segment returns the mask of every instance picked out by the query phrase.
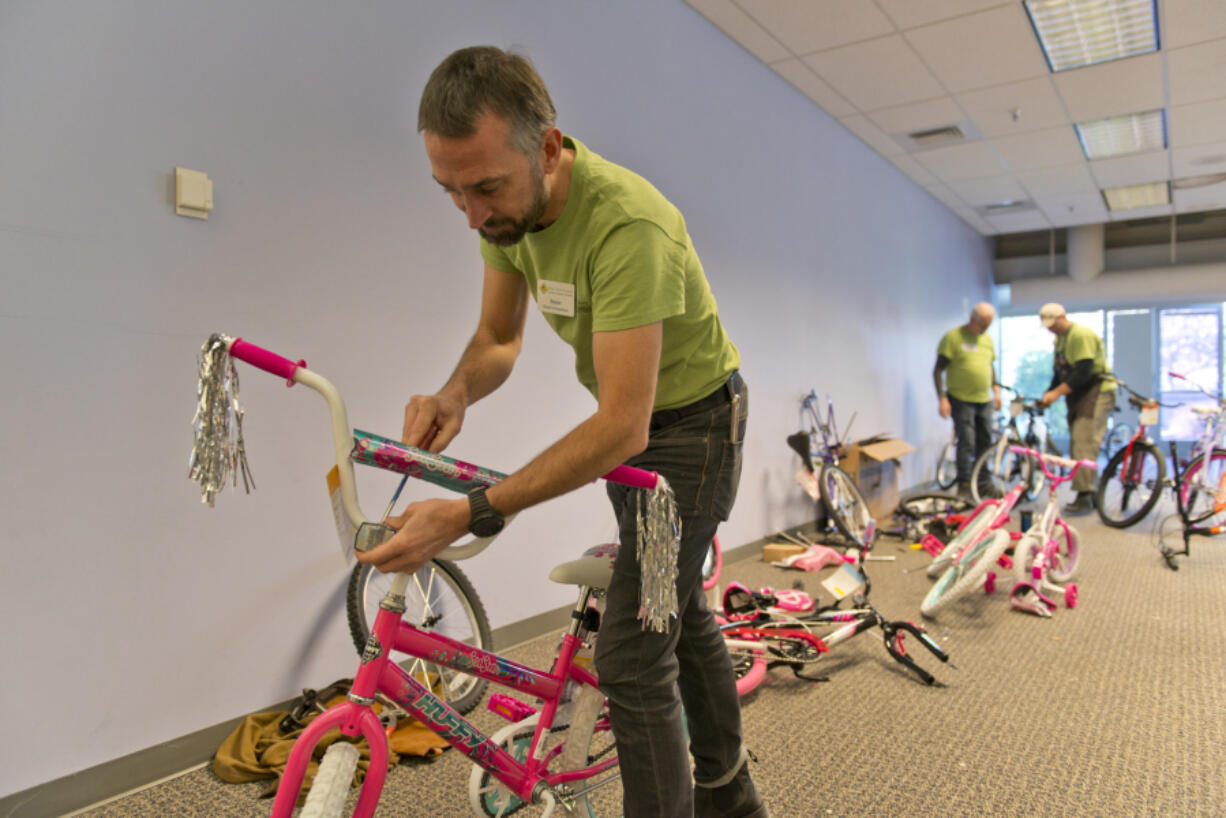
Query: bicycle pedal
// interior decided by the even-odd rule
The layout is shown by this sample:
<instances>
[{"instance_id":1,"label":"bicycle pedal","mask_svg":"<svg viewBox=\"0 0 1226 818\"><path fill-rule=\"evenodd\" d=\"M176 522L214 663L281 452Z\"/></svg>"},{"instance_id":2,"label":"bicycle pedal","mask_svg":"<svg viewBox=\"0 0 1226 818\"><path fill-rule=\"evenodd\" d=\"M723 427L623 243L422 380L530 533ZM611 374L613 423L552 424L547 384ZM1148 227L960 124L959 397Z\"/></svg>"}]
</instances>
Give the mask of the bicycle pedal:
<instances>
[{"instance_id":1,"label":"bicycle pedal","mask_svg":"<svg viewBox=\"0 0 1226 818\"><path fill-rule=\"evenodd\" d=\"M514 723L518 722L536 713L537 709L520 700L505 694L495 693L490 696L487 707L491 711Z\"/></svg>"}]
</instances>

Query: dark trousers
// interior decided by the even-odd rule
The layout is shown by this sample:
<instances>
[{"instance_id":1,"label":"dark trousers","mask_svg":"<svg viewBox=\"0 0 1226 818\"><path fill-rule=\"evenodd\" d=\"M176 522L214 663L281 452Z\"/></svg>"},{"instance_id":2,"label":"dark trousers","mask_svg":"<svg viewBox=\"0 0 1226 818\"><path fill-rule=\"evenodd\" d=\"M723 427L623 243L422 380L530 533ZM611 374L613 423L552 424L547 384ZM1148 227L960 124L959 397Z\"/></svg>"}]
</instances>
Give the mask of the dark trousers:
<instances>
[{"instance_id":1,"label":"dark trousers","mask_svg":"<svg viewBox=\"0 0 1226 818\"><path fill-rule=\"evenodd\" d=\"M959 484L969 484L974 461L981 453L991 445L991 434L993 405L992 401L981 403L965 402L949 396L956 439L957 480Z\"/></svg>"},{"instance_id":2,"label":"dark trousers","mask_svg":"<svg viewBox=\"0 0 1226 818\"><path fill-rule=\"evenodd\" d=\"M601 689L608 697L624 792L624 815L628 818L691 818L694 808L689 755L694 757L693 781L716 782L742 761L740 711L731 662L701 586L701 566L719 522L728 519L739 479L748 391L738 377L734 387L741 396L740 429L735 443L730 440L731 402L681 417L662 412L666 425L652 428L648 448L628 464L664 474L675 494L682 525L677 588L679 615L667 634L645 630L638 617L640 573L636 550L636 491L610 483L607 491L619 519L620 544L596 646L596 665Z\"/></svg>"}]
</instances>

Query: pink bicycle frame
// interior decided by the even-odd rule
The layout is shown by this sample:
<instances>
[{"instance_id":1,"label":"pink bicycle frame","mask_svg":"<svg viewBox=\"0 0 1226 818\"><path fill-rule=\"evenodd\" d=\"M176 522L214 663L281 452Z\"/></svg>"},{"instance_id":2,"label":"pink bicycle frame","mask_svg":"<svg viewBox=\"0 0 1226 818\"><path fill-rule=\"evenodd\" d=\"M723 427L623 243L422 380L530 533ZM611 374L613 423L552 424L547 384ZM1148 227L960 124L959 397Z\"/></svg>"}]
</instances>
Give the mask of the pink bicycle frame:
<instances>
[{"instance_id":1,"label":"pink bicycle frame","mask_svg":"<svg viewBox=\"0 0 1226 818\"><path fill-rule=\"evenodd\" d=\"M511 789L519 797L529 802L542 783L549 787L575 780L595 777L617 765L616 755L593 766L542 777L541 772L552 757L537 758L537 741L551 727L567 681L596 687L596 675L571 661L581 644L573 629L564 635L552 672L546 673L442 635L420 629L402 620L400 611L380 606L348 699L316 717L295 743L272 810L273 818L290 818L314 748L326 733L337 728L344 736L366 738L372 755L354 816L370 816L374 811L386 778L389 754L387 737L372 707L377 691L384 694ZM520 763L390 658L392 649L535 696L544 702L532 747L525 761ZM229 345L230 355L286 380L288 385L303 383L320 392L329 403L345 510L356 527L367 521L357 506L350 458L355 442L340 395L326 380L307 369L304 360L296 362L236 338ZM442 468L452 482L468 479L479 471L485 479L498 479L501 475L422 450L396 444L395 459L374 464L394 469L393 461L430 462L432 470L396 469L428 480ZM656 489L658 474L623 465L612 470L604 479L637 488ZM458 559L474 555L493 538L488 538L440 553L439 558ZM393 584L393 594L402 593L408 578L401 574ZM586 592L578 604L586 607Z\"/></svg>"}]
</instances>

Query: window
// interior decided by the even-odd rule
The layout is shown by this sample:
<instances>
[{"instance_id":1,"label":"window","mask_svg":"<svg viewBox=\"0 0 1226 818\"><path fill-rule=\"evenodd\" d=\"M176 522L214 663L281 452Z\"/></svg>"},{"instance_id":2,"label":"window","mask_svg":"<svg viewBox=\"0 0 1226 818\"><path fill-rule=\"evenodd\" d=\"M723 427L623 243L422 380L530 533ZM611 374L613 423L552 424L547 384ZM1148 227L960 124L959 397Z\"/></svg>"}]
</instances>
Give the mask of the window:
<instances>
[{"instance_id":1,"label":"window","mask_svg":"<svg viewBox=\"0 0 1226 818\"><path fill-rule=\"evenodd\" d=\"M1195 405L1213 405L1213 401L1194 387L1199 386L1211 394L1220 395L1222 390L1222 305L1162 309L1158 315L1159 361L1159 400L1165 404L1184 404L1178 408L1161 410L1161 435L1164 440L1187 441L1197 439L1201 430L1201 421L1188 407ZM1172 372L1182 375L1186 380L1173 377Z\"/></svg>"}]
</instances>

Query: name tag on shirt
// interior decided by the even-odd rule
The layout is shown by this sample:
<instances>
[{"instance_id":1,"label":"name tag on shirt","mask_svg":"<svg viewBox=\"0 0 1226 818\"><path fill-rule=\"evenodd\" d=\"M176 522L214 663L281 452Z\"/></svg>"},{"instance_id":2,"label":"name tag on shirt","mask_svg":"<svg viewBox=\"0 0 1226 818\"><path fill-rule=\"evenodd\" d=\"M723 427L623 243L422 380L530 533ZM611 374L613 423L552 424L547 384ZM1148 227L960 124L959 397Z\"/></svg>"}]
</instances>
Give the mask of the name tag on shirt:
<instances>
[{"instance_id":1,"label":"name tag on shirt","mask_svg":"<svg viewBox=\"0 0 1226 818\"><path fill-rule=\"evenodd\" d=\"M963 343L962 346L963 351L970 353L978 352L979 347L977 343Z\"/></svg>"},{"instance_id":2,"label":"name tag on shirt","mask_svg":"<svg viewBox=\"0 0 1226 818\"><path fill-rule=\"evenodd\" d=\"M541 280L538 283L537 303L542 312L569 317L575 317L575 285L570 283Z\"/></svg>"}]
</instances>

